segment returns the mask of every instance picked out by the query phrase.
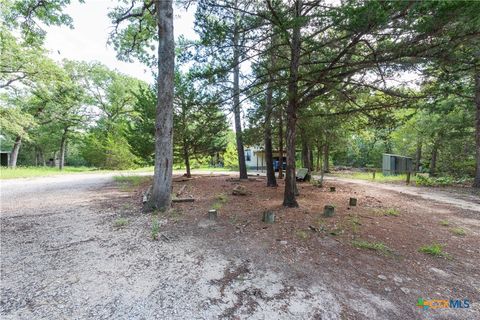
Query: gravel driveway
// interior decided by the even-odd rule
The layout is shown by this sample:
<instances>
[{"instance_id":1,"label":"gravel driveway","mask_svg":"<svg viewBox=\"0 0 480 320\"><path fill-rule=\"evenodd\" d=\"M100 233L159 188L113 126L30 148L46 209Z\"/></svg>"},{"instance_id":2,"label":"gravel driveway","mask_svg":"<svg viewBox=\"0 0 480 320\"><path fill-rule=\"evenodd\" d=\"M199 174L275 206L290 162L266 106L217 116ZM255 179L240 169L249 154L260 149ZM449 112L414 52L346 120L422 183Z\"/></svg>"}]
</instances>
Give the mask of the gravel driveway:
<instances>
[{"instance_id":1,"label":"gravel driveway","mask_svg":"<svg viewBox=\"0 0 480 320\"><path fill-rule=\"evenodd\" d=\"M119 205L124 197L132 197L127 193L118 191L114 186L112 174L76 174L45 178L8 180L1 182L1 296L0 313L3 319L207 319L230 318L269 319L300 319L313 318L340 319L341 308L333 294L319 281L306 288L294 288L295 281L284 278L280 272L266 272L252 262L238 257L226 257L203 245L189 235L169 235L169 241L150 241L150 215L142 214L127 205ZM130 221L125 228L114 228L114 222L120 215Z\"/></svg>"}]
</instances>

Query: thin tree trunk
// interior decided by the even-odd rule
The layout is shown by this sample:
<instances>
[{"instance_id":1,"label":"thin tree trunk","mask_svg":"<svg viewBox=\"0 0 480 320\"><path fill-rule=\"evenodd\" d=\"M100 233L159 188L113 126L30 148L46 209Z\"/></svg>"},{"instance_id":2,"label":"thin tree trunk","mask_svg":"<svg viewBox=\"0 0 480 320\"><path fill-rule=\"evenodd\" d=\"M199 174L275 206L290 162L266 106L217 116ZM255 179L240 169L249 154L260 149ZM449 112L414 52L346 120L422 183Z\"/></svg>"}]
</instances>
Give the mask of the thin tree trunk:
<instances>
[{"instance_id":1,"label":"thin tree trunk","mask_svg":"<svg viewBox=\"0 0 480 320\"><path fill-rule=\"evenodd\" d=\"M314 164L313 166L314 160L313 153L313 149L310 145L308 148L309 152L309 169L311 172L314 171Z\"/></svg>"},{"instance_id":2,"label":"thin tree trunk","mask_svg":"<svg viewBox=\"0 0 480 320\"><path fill-rule=\"evenodd\" d=\"M325 173L329 173L329 146L326 142L326 144L324 144L323 149L324 160L323 163L323 172Z\"/></svg>"},{"instance_id":3,"label":"thin tree trunk","mask_svg":"<svg viewBox=\"0 0 480 320\"><path fill-rule=\"evenodd\" d=\"M184 139L183 144L184 161L186 168L186 177L190 178L191 176L191 172L189 158L189 153L187 145L186 139Z\"/></svg>"},{"instance_id":4,"label":"thin tree trunk","mask_svg":"<svg viewBox=\"0 0 480 320\"><path fill-rule=\"evenodd\" d=\"M475 77L475 93L476 115L476 126L475 124L476 130L476 172L473 186L480 189L480 70L477 70Z\"/></svg>"},{"instance_id":5,"label":"thin tree trunk","mask_svg":"<svg viewBox=\"0 0 480 320\"><path fill-rule=\"evenodd\" d=\"M434 177L436 174L436 168L438 152L438 145L436 141L433 146L432 151L431 160L429 170L429 175L430 177Z\"/></svg>"},{"instance_id":6,"label":"thin tree trunk","mask_svg":"<svg viewBox=\"0 0 480 320\"><path fill-rule=\"evenodd\" d=\"M273 96L272 87L272 78L270 75L270 81L267 85L266 95L265 114L265 155L266 167L267 183L267 187L276 187L277 185L273 163L273 153L271 131L271 118L273 106L272 105L272 94Z\"/></svg>"},{"instance_id":7,"label":"thin tree trunk","mask_svg":"<svg viewBox=\"0 0 480 320\"><path fill-rule=\"evenodd\" d=\"M291 48L290 70L288 88L287 123L286 141L287 157L287 164L285 182L285 187L283 205L287 207L298 207L298 204L296 200L296 195L298 192L296 185L295 162L295 143L298 100L298 87L300 56L301 45L300 40L300 25L298 19L301 14L301 0L295 1L295 15L297 19L292 31Z\"/></svg>"},{"instance_id":8,"label":"thin tree trunk","mask_svg":"<svg viewBox=\"0 0 480 320\"><path fill-rule=\"evenodd\" d=\"M16 168L18 156L22 141L22 137L18 136L17 137L15 140L12 151L10 157L10 161L9 166L12 168Z\"/></svg>"},{"instance_id":9,"label":"thin tree trunk","mask_svg":"<svg viewBox=\"0 0 480 320\"><path fill-rule=\"evenodd\" d=\"M35 146L35 166L38 167L39 165L39 150L37 146Z\"/></svg>"},{"instance_id":10,"label":"thin tree trunk","mask_svg":"<svg viewBox=\"0 0 480 320\"><path fill-rule=\"evenodd\" d=\"M66 142L67 140L68 128L65 128L63 133L62 135L60 147L60 153L59 166L59 170L63 170L65 161Z\"/></svg>"},{"instance_id":11,"label":"thin tree trunk","mask_svg":"<svg viewBox=\"0 0 480 320\"><path fill-rule=\"evenodd\" d=\"M316 166L316 170L317 172L321 170L320 166L321 150L321 146L317 145L317 149Z\"/></svg>"},{"instance_id":12,"label":"thin tree trunk","mask_svg":"<svg viewBox=\"0 0 480 320\"><path fill-rule=\"evenodd\" d=\"M233 48L234 52L233 53L234 64L233 77L233 96L234 108L233 106L235 127L237 149L239 168L240 179L246 179L248 178L246 165L242 131L241 120L240 93L239 81L240 65L239 33L237 22L234 30L233 41L234 45Z\"/></svg>"},{"instance_id":13,"label":"thin tree trunk","mask_svg":"<svg viewBox=\"0 0 480 320\"><path fill-rule=\"evenodd\" d=\"M172 0L156 0L156 16L158 27L158 73L157 78L158 94L156 114L155 133L155 157L154 178L152 192L149 204L150 208L162 210L169 209L171 202L172 176L173 156L173 114L174 76L174 59L175 55L174 48L173 9Z\"/></svg>"},{"instance_id":14,"label":"thin tree trunk","mask_svg":"<svg viewBox=\"0 0 480 320\"><path fill-rule=\"evenodd\" d=\"M41 164L42 162L43 167L46 167L46 161L44 153L42 149L41 148L39 149L41 160Z\"/></svg>"},{"instance_id":15,"label":"thin tree trunk","mask_svg":"<svg viewBox=\"0 0 480 320\"><path fill-rule=\"evenodd\" d=\"M415 172L419 172L421 160L422 154L422 143L420 139L417 143L417 145L415 157L416 161L415 166Z\"/></svg>"},{"instance_id":16,"label":"thin tree trunk","mask_svg":"<svg viewBox=\"0 0 480 320\"><path fill-rule=\"evenodd\" d=\"M278 145L279 153L279 162L278 175L278 179L283 179L283 152L284 154L283 145L283 107L279 107L279 124L278 128L279 132L278 139L279 147Z\"/></svg>"}]
</instances>

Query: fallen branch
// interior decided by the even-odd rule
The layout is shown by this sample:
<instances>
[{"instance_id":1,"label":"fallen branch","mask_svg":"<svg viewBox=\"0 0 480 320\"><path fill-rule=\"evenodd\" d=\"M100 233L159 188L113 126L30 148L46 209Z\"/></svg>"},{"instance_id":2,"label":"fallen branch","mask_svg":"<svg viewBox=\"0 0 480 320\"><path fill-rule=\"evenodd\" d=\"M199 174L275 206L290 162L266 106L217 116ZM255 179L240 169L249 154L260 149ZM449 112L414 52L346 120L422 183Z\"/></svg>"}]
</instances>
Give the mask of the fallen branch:
<instances>
[{"instance_id":1,"label":"fallen branch","mask_svg":"<svg viewBox=\"0 0 480 320\"><path fill-rule=\"evenodd\" d=\"M179 190L178 192L177 190L176 196L178 197L183 193L186 188L187 185L183 185Z\"/></svg>"},{"instance_id":2,"label":"fallen branch","mask_svg":"<svg viewBox=\"0 0 480 320\"><path fill-rule=\"evenodd\" d=\"M176 203L189 202L194 202L195 200L195 198L174 198L173 197L172 202Z\"/></svg>"}]
</instances>

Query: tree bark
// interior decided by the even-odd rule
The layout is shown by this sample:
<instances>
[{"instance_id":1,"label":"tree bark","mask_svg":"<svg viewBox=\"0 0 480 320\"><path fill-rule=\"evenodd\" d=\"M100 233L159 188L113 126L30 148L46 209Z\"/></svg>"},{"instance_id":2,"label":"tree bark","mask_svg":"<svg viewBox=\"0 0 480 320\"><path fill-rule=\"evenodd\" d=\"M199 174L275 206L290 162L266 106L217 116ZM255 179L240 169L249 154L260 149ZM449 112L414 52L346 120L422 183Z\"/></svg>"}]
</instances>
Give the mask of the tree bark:
<instances>
[{"instance_id":1,"label":"tree bark","mask_svg":"<svg viewBox=\"0 0 480 320\"><path fill-rule=\"evenodd\" d=\"M435 142L432 148L432 152L430 165L429 170L429 175L430 177L434 177L436 174L436 168L438 152L438 146L437 142Z\"/></svg>"},{"instance_id":2,"label":"tree bark","mask_svg":"<svg viewBox=\"0 0 480 320\"><path fill-rule=\"evenodd\" d=\"M63 170L65 161L66 142L67 140L68 128L64 128L64 131L61 138L60 150L59 169L59 170Z\"/></svg>"},{"instance_id":3,"label":"tree bark","mask_svg":"<svg viewBox=\"0 0 480 320\"><path fill-rule=\"evenodd\" d=\"M279 129L278 139L279 147L278 145L279 153L279 162L278 175L278 179L283 179L283 152L284 154L283 145L283 107L282 107L280 108L279 109L279 124L278 131Z\"/></svg>"},{"instance_id":4,"label":"tree bark","mask_svg":"<svg viewBox=\"0 0 480 320\"><path fill-rule=\"evenodd\" d=\"M22 137L18 136L17 137L15 140L12 151L10 157L10 161L9 166L12 168L16 168L18 156L22 141Z\"/></svg>"},{"instance_id":5,"label":"tree bark","mask_svg":"<svg viewBox=\"0 0 480 320\"><path fill-rule=\"evenodd\" d=\"M476 188L480 188L480 70L477 70L475 77L475 93L476 115L476 126L475 124L476 130L476 172L473 186Z\"/></svg>"},{"instance_id":6,"label":"tree bark","mask_svg":"<svg viewBox=\"0 0 480 320\"><path fill-rule=\"evenodd\" d=\"M326 142L323 147L323 153L324 157L323 166L323 172L325 173L329 173L329 146Z\"/></svg>"},{"instance_id":7,"label":"tree bark","mask_svg":"<svg viewBox=\"0 0 480 320\"><path fill-rule=\"evenodd\" d=\"M416 160L415 165L415 172L419 172L421 159L422 155L422 143L420 139L417 143L416 153L415 156Z\"/></svg>"},{"instance_id":8,"label":"tree bark","mask_svg":"<svg viewBox=\"0 0 480 320\"><path fill-rule=\"evenodd\" d=\"M272 78L270 75L270 80L267 86L266 94L265 111L265 126L264 130L265 140L264 138L265 148L266 172L267 178L267 187L276 187L277 185L273 163L273 153L271 131L271 118L273 106L272 105L272 94L273 96L272 87Z\"/></svg>"},{"instance_id":9,"label":"tree bark","mask_svg":"<svg viewBox=\"0 0 480 320\"><path fill-rule=\"evenodd\" d=\"M295 1L295 12L296 20L292 32L290 50L291 48L291 55L289 73L288 94L287 117L286 147L287 151L287 162L285 182L285 187L283 205L287 207L298 207L298 204L296 200L296 194L298 191L296 187L295 160L295 143L298 101L298 90L299 70L301 45L300 38L300 31L301 31L299 18L301 14L301 0Z\"/></svg>"},{"instance_id":10,"label":"tree bark","mask_svg":"<svg viewBox=\"0 0 480 320\"><path fill-rule=\"evenodd\" d=\"M154 176L152 192L149 202L150 208L154 209L165 210L169 208L171 203L172 174L173 158L173 106L174 84L174 59L175 55L174 48L173 9L172 0L156 0L156 16L158 28L158 71L157 80L158 94L156 114L155 133L155 157Z\"/></svg>"},{"instance_id":11,"label":"tree bark","mask_svg":"<svg viewBox=\"0 0 480 320\"><path fill-rule=\"evenodd\" d=\"M191 176L191 172L189 158L189 153L187 145L187 143L186 139L184 139L183 144L184 161L186 168L186 177L190 178Z\"/></svg>"},{"instance_id":12,"label":"tree bark","mask_svg":"<svg viewBox=\"0 0 480 320\"><path fill-rule=\"evenodd\" d=\"M235 130L236 136L237 153L238 157L240 179L248 179L245 157L241 121L240 93L239 81L240 65L239 33L237 22L234 29L233 42L233 57L234 61L233 80L233 99L234 105L233 109L234 113Z\"/></svg>"},{"instance_id":13,"label":"tree bark","mask_svg":"<svg viewBox=\"0 0 480 320\"><path fill-rule=\"evenodd\" d=\"M321 151L321 146L319 145L317 145L317 149L316 166L316 172L321 171L320 165Z\"/></svg>"}]
</instances>

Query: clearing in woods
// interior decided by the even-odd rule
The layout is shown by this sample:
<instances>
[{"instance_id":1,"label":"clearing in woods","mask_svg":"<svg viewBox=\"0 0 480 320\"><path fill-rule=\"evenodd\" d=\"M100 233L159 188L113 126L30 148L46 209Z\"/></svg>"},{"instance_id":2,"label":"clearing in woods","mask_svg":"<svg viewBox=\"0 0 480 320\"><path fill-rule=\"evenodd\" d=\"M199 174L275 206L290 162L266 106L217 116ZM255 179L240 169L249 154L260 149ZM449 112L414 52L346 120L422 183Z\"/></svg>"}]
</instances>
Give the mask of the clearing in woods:
<instances>
[{"instance_id":1,"label":"clearing in woods","mask_svg":"<svg viewBox=\"0 0 480 320\"><path fill-rule=\"evenodd\" d=\"M79 175L2 182L1 245L1 319L57 319L61 318L96 319L358 319L479 319L480 313L478 308L480 281L480 221L478 211L398 191L381 185L327 179L321 189L308 183L299 183L299 209L282 208L283 180L277 188L266 188L264 177L258 177L241 182L227 175L195 175L193 179L174 183L174 193L180 193L179 197L195 197L195 202L175 203L168 213L144 214L141 210L142 193L148 186L150 177L135 180L131 186L128 179L113 180L112 174ZM418 299L470 299L471 307L467 309L447 309L423 310L415 305ZM275 212L275 223L268 224L261 221L264 211ZM334 217L323 217L324 205L334 205ZM245 187L246 195L232 195L233 188L240 183ZM208 220L208 210L214 208L218 213L217 220ZM357 198L357 205L349 208L350 197Z\"/></svg>"}]
</instances>

